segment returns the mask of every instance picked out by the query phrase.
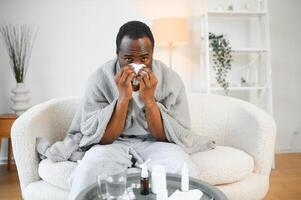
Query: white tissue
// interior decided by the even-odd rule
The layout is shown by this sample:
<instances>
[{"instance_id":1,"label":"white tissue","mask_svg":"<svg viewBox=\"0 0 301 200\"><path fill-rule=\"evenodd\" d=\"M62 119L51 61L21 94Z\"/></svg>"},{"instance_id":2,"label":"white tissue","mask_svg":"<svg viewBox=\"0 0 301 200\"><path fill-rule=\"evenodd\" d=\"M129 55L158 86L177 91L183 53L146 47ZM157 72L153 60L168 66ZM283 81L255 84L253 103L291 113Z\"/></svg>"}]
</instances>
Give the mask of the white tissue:
<instances>
[{"instance_id":1,"label":"white tissue","mask_svg":"<svg viewBox=\"0 0 301 200\"><path fill-rule=\"evenodd\" d=\"M203 192L197 189L192 189L194 190L190 190L186 192L184 192L177 190L167 199L170 200L181 200L186 199L193 200L197 200L201 199L202 195L203 197Z\"/></svg>"},{"instance_id":2,"label":"white tissue","mask_svg":"<svg viewBox=\"0 0 301 200\"><path fill-rule=\"evenodd\" d=\"M132 66L134 69L134 71L137 75L139 71L139 70L144 67L146 66L144 64L140 64L132 63L129 65ZM133 85L138 85L139 83L137 79L135 77L133 80Z\"/></svg>"},{"instance_id":3,"label":"white tissue","mask_svg":"<svg viewBox=\"0 0 301 200\"><path fill-rule=\"evenodd\" d=\"M163 189L158 191L157 190L156 199L157 200L168 200L168 193L167 189Z\"/></svg>"},{"instance_id":4,"label":"white tissue","mask_svg":"<svg viewBox=\"0 0 301 200\"><path fill-rule=\"evenodd\" d=\"M130 64L134 69L135 73L138 74L139 70L144 67L146 66L144 64L140 64L132 63Z\"/></svg>"}]
</instances>

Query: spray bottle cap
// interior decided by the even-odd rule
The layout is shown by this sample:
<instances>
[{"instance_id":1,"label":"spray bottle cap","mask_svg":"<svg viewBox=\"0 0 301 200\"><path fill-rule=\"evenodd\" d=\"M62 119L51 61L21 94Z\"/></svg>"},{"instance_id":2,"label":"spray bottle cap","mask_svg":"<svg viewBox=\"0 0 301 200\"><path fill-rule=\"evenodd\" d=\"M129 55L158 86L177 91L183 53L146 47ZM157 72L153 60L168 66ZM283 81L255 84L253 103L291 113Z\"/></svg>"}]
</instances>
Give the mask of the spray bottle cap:
<instances>
[{"instance_id":1,"label":"spray bottle cap","mask_svg":"<svg viewBox=\"0 0 301 200\"><path fill-rule=\"evenodd\" d=\"M182 167L182 173L188 173L188 170L186 162L185 161Z\"/></svg>"},{"instance_id":2,"label":"spray bottle cap","mask_svg":"<svg viewBox=\"0 0 301 200\"><path fill-rule=\"evenodd\" d=\"M143 178L147 178L148 177L148 173L147 166L145 165L141 165L142 170L141 173L141 177Z\"/></svg>"},{"instance_id":3,"label":"spray bottle cap","mask_svg":"<svg viewBox=\"0 0 301 200\"><path fill-rule=\"evenodd\" d=\"M184 191L188 191L189 189L189 177L187 165L188 164L184 163L181 171L182 175L181 173L181 190Z\"/></svg>"}]
</instances>

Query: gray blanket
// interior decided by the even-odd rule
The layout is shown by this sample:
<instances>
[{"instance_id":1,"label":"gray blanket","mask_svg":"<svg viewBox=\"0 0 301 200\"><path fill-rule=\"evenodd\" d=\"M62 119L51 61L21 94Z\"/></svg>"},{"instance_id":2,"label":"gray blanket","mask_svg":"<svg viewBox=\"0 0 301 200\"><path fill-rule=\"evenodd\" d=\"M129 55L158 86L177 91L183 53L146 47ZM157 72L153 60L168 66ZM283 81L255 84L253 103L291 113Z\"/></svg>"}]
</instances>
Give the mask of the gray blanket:
<instances>
[{"instance_id":1,"label":"gray blanket","mask_svg":"<svg viewBox=\"0 0 301 200\"><path fill-rule=\"evenodd\" d=\"M84 96L81 101L75 115L70 127L64 140L50 144L45 138L37 138L36 148L41 158L49 158L54 162L70 160L75 161L82 158L86 150L90 148L93 144L99 143L104 133L115 107L118 97L118 90L114 80L114 77L120 68L116 58L106 63L97 69L91 76L88 81ZM160 109L166 136L169 142L175 143L181 147L184 151L190 154L195 152L208 150L215 147L215 142L208 138L192 132L190 126L190 118L187 99L184 85L178 74L158 60L154 60L152 67L158 81L155 93L155 98ZM125 124L125 129L132 127L132 119L128 112Z\"/></svg>"}]
</instances>

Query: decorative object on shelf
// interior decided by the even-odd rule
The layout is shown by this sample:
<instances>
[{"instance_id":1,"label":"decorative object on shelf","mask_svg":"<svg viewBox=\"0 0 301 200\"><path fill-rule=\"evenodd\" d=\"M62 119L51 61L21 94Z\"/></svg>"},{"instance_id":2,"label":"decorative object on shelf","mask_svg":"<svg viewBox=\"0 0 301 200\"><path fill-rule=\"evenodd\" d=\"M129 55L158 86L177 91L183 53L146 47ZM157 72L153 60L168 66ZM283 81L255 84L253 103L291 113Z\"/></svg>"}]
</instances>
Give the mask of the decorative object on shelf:
<instances>
[{"instance_id":1,"label":"decorative object on shelf","mask_svg":"<svg viewBox=\"0 0 301 200\"><path fill-rule=\"evenodd\" d=\"M223 0L219 0L216 8L217 11L224 11L225 9L224 1Z\"/></svg>"},{"instance_id":2,"label":"decorative object on shelf","mask_svg":"<svg viewBox=\"0 0 301 200\"><path fill-rule=\"evenodd\" d=\"M265 5L263 4L265 3L264 0L258 0L258 4L257 8L259 11L264 10Z\"/></svg>"},{"instance_id":3,"label":"decorative object on shelf","mask_svg":"<svg viewBox=\"0 0 301 200\"><path fill-rule=\"evenodd\" d=\"M250 66L250 67L246 69L246 79L249 87L250 86L257 86L258 84L258 78L256 65L252 66Z\"/></svg>"},{"instance_id":4,"label":"decorative object on shelf","mask_svg":"<svg viewBox=\"0 0 301 200\"><path fill-rule=\"evenodd\" d=\"M224 11L224 9L222 5L221 4L217 6L219 7L216 8L217 11Z\"/></svg>"},{"instance_id":5,"label":"decorative object on shelf","mask_svg":"<svg viewBox=\"0 0 301 200\"><path fill-rule=\"evenodd\" d=\"M246 2L244 5L242 10L248 10L246 11L250 10L251 5L250 4L249 2Z\"/></svg>"},{"instance_id":6,"label":"decorative object on shelf","mask_svg":"<svg viewBox=\"0 0 301 200\"><path fill-rule=\"evenodd\" d=\"M244 77L241 77L241 86L248 86L247 81Z\"/></svg>"},{"instance_id":7,"label":"decorative object on shelf","mask_svg":"<svg viewBox=\"0 0 301 200\"><path fill-rule=\"evenodd\" d=\"M229 11L234 11L234 5L230 4L227 9Z\"/></svg>"},{"instance_id":8,"label":"decorative object on shelf","mask_svg":"<svg viewBox=\"0 0 301 200\"><path fill-rule=\"evenodd\" d=\"M255 56L247 63L246 64L235 67L235 71L241 76L240 78L239 85L245 87L252 86L257 87L255 86L259 86L258 77L258 71L257 67L259 59L260 56L258 55L256 56Z\"/></svg>"},{"instance_id":9,"label":"decorative object on shelf","mask_svg":"<svg viewBox=\"0 0 301 200\"><path fill-rule=\"evenodd\" d=\"M175 45L186 44L188 43L189 39L189 29L188 20L185 18L158 18L160 19L155 19L153 25L154 34L156 41L157 44L162 45L168 45L169 49L169 66L172 67L172 49Z\"/></svg>"},{"instance_id":10,"label":"decorative object on shelf","mask_svg":"<svg viewBox=\"0 0 301 200\"><path fill-rule=\"evenodd\" d=\"M229 41L226 37L226 36L222 34L220 35L216 35L213 33L209 32L209 45L212 49L213 53L212 57L213 64L213 68L216 73L216 79L219 85L224 88L225 93L228 95L229 89L228 91L229 84L227 80L227 75L228 73L231 69L231 62L233 61L232 54L232 49Z\"/></svg>"},{"instance_id":11,"label":"decorative object on shelf","mask_svg":"<svg viewBox=\"0 0 301 200\"><path fill-rule=\"evenodd\" d=\"M23 25L3 24L0 28L0 32L2 35L10 60L10 64L17 84L16 88L12 90L13 95L11 99L12 103L11 109L19 116L29 108L29 100L30 102L29 94L29 90L26 89L25 84L25 79L29 61L31 54L33 45L37 31L36 31L27 25Z\"/></svg>"}]
</instances>

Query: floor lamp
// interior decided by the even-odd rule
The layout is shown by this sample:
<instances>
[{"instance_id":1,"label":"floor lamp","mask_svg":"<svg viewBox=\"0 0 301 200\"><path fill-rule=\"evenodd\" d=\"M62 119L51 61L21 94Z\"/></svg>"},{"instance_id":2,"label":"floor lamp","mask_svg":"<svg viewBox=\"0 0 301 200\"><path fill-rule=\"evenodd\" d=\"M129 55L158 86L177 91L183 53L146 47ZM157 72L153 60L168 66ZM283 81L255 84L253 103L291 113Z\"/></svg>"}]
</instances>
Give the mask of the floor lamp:
<instances>
[{"instance_id":1,"label":"floor lamp","mask_svg":"<svg viewBox=\"0 0 301 200\"><path fill-rule=\"evenodd\" d=\"M155 39L155 43L159 45L167 45L169 49L169 65L172 69L172 48L177 45L186 44L188 43L189 35L188 20L185 18L158 18L160 19L155 19L153 23L153 31Z\"/></svg>"}]
</instances>

